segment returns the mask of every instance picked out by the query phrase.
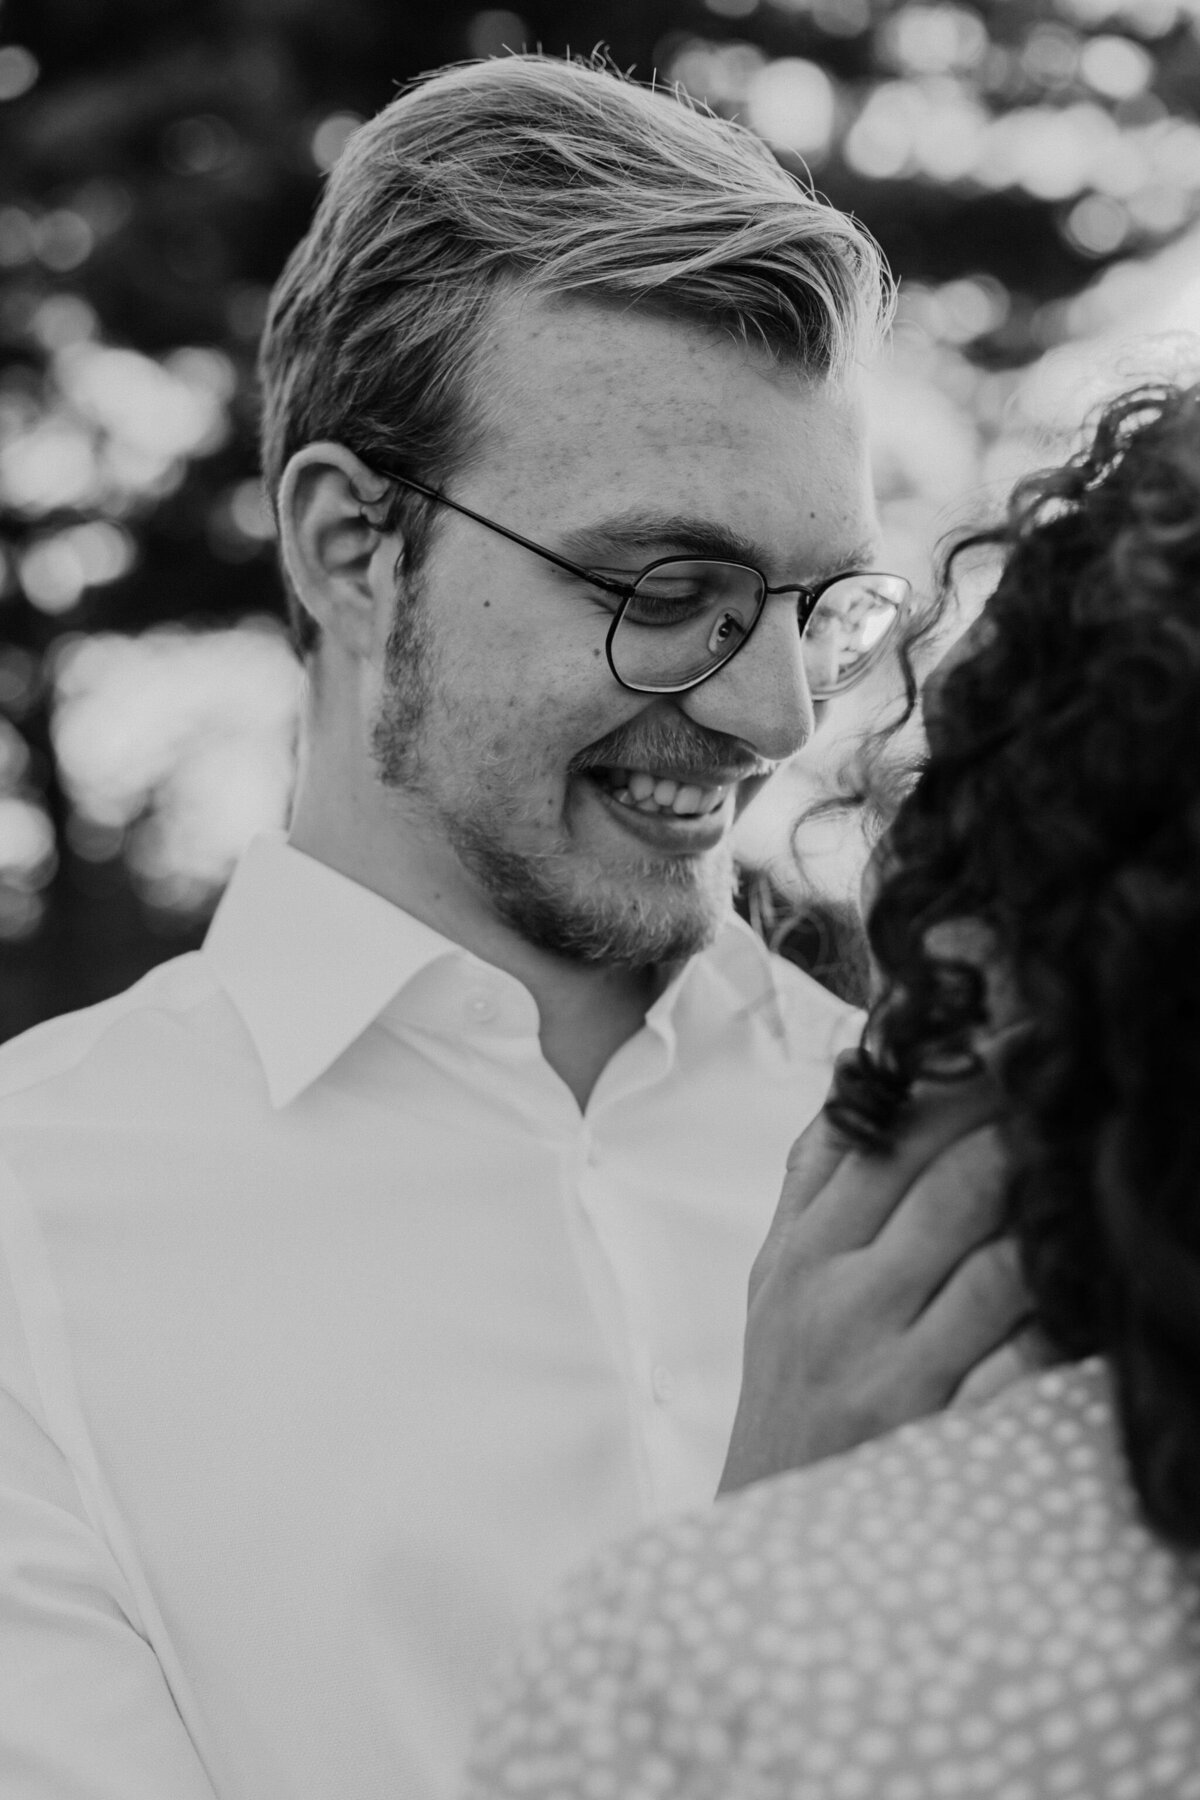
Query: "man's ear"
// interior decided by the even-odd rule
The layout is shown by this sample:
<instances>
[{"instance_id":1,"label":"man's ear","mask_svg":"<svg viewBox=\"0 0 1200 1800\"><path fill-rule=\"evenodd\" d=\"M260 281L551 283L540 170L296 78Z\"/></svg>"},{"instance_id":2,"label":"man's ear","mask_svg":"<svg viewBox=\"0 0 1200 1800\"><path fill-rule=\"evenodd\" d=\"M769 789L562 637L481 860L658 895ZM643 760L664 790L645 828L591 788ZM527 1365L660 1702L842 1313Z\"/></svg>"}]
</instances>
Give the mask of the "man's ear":
<instances>
[{"instance_id":1,"label":"man's ear","mask_svg":"<svg viewBox=\"0 0 1200 1800\"><path fill-rule=\"evenodd\" d=\"M397 534L384 534L375 522L388 484L336 441L307 444L290 458L280 484L278 509L282 557L287 576L299 600L316 623L323 638L328 637L353 656L366 656L388 626L394 601L394 571L401 547Z\"/></svg>"}]
</instances>

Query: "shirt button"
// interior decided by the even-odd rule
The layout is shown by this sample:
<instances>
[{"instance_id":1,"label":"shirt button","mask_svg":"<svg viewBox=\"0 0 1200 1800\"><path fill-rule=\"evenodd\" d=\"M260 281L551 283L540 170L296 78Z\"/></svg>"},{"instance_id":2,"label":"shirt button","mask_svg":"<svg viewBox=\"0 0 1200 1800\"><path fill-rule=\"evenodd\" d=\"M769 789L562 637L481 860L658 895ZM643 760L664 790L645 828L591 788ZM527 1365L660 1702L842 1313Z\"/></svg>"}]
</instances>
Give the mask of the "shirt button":
<instances>
[{"instance_id":1,"label":"shirt button","mask_svg":"<svg viewBox=\"0 0 1200 1800\"><path fill-rule=\"evenodd\" d=\"M652 1392L656 1401L660 1404L668 1404L674 1397L676 1385L674 1376L671 1370L663 1364L657 1364L653 1369L651 1379Z\"/></svg>"},{"instance_id":2,"label":"shirt button","mask_svg":"<svg viewBox=\"0 0 1200 1800\"><path fill-rule=\"evenodd\" d=\"M469 1000L469 1011L475 1020L486 1023L494 1019L496 1015L496 1004L488 995L478 993Z\"/></svg>"}]
</instances>

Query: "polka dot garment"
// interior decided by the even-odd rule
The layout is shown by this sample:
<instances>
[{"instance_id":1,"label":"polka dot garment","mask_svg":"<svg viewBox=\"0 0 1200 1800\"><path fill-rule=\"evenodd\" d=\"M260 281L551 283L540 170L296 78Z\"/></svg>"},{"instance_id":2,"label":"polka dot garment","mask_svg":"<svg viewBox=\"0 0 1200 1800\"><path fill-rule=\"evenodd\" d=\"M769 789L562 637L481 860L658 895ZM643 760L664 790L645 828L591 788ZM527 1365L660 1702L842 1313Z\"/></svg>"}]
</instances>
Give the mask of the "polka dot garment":
<instances>
[{"instance_id":1,"label":"polka dot garment","mask_svg":"<svg viewBox=\"0 0 1200 1800\"><path fill-rule=\"evenodd\" d=\"M472 1800L948 1800L1200 1800L1200 1567L1166 1550L1139 1522L1115 1437L1107 1369L1094 1360L1034 1377L982 1410L945 1413L809 1470L761 1484L701 1514L658 1527L617 1548L568 1589L565 1602L521 1654L483 1716L467 1791Z\"/></svg>"}]
</instances>

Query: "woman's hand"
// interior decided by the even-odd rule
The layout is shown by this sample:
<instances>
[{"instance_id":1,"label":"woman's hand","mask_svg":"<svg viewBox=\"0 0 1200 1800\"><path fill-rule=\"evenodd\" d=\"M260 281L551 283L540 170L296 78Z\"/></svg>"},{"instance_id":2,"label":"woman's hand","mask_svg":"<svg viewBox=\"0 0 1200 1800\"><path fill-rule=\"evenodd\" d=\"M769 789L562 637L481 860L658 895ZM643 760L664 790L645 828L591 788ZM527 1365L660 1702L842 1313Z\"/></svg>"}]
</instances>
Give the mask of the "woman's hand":
<instances>
[{"instance_id":1,"label":"woman's hand","mask_svg":"<svg viewBox=\"0 0 1200 1800\"><path fill-rule=\"evenodd\" d=\"M1012 1240L1001 1236L1005 1169L997 1129L998 1091L987 1076L951 1089L929 1087L916 1091L902 1136L886 1154L849 1150L822 1113L793 1145L777 1213L751 1273L741 1395L719 1492L729 1492L769 1475L817 1461L972 1394L972 1371L980 1370L974 1398L996 1391L998 1371L1022 1372L1013 1363L986 1365L1028 1320L1029 1306Z\"/></svg>"}]
</instances>

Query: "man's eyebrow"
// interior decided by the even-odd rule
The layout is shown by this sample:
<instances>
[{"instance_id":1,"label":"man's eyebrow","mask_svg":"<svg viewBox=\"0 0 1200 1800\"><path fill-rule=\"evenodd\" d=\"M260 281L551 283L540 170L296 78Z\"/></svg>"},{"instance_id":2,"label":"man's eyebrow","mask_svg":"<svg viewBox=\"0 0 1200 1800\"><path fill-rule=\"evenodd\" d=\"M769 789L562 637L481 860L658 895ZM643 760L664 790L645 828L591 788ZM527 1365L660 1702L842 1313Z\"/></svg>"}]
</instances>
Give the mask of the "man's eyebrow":
<instances>
[{"instance_id":1,"label":"man's eyebrow","mask_svg":"<svg viewBox=\"0 0 1200 1800\"><path fill-rule=\"evenodd\" d=\"M846 571L859 570L876 570L880 568L880 549L878 539L871 537L862 540L859 544L837 558L835 562L815 571L814 580Z\"/></svg>"},{"instance_id":2,"label":"man's eyebrow","mask_svg":"<svg viewBox=\"0 0 1200 1800\"><path fill-rule=\"evenodd\" d=\"M564 533L559 540L561 553L586 566L604 568L606 558L631 554L648 558L675 553L735 562L762 569L768 561L761 547L740 533L704 517L652 509L630 509ZM789 571L780 579L815 582L848 569L873 567L879 551L874 539L865 539L845 553L811 566L803 574Z\"/></svg>"},{"instance_id":3,"label":"man's eyebrow","mask_svg":"<svg viewBox=\"0 0 1200 1800\"><path fill-rule=\"evenodd\" d=\"M563 554L586 565L603 566L605 558L631 552L653 557L678 552L682 554L758 565L762 551L746 537L703 517L651 509L629 509L563 533L559 540Z\"/></svg>"}]
</instances>

